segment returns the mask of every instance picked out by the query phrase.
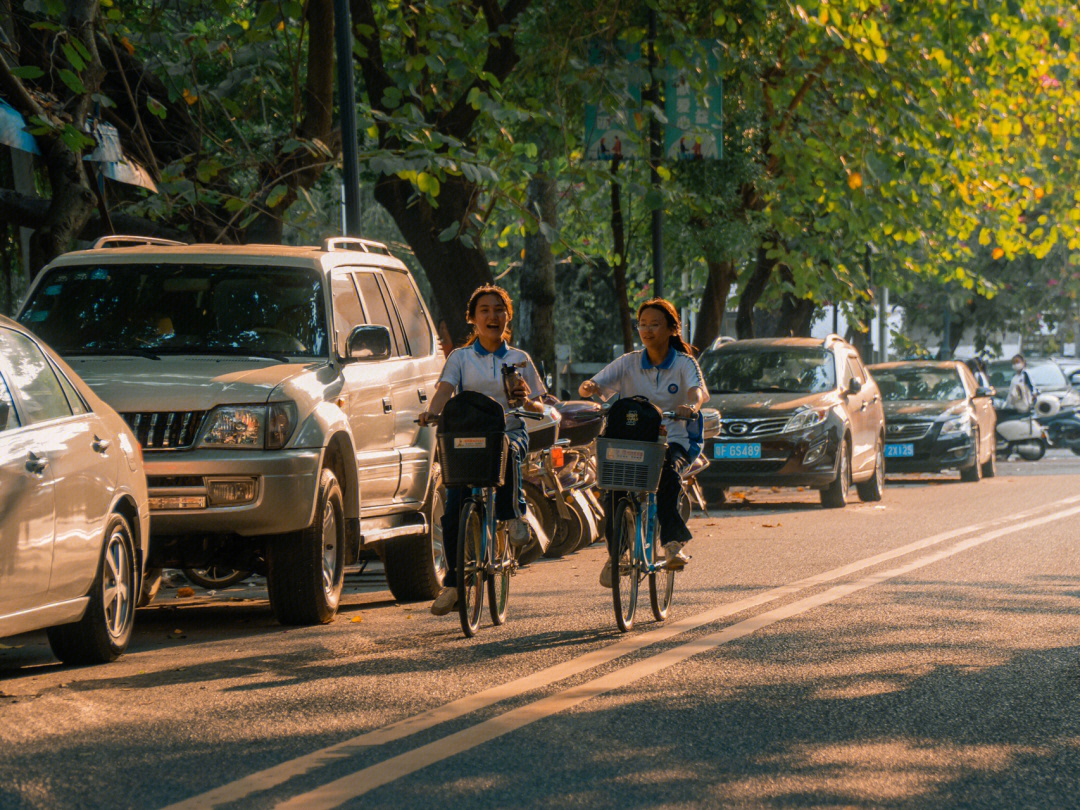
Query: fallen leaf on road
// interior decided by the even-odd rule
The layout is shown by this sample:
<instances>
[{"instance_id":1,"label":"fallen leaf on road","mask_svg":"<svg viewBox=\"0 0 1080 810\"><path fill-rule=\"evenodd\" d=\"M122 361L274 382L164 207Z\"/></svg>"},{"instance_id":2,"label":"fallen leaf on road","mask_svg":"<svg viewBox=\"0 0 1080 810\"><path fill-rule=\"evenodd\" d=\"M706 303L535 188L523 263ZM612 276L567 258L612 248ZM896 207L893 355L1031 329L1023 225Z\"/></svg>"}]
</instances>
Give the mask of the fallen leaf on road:
<instances>
[{"instance_id":1,"label":"fallen leaf on road","mask_svg":"<svg viewBox=\"0 0 1080 810\"><path fill-rule=\"evenodd\" d=\"M773 492L779 493L781 490L781 488L777 486L770 487Z\"/></svg>"},{"instance_id":2,"label":"fallen leaf on road","mask_svg":"<svg viewBox=\"0 0 1080 810\"><path fill-rule=\"evenodd\" d=\"M781 523L771 524L765 523L767 524L762 524L762 527L767 528L773 528L780 527Z\"/></svg>"},{"instance_id":3,"label":"fallen leaf on road","mask_svg":"<svg viewBox=\"0 0 1080 810\"><path fill-rule=\"evenodd\" d=\"M195 593L194 589L190 587L181 587L177 589L176 594L177 598L193 597Z\"/></svg>"},{"instance_id":4,"label":"fallen leaf on road","mask_svg":"<svg viewBox=\"0 0 1080 810\"><path fill-rule=\"evenodd\" d=\"M363 617L361 616L353 616L350 621L353 623L359 623L363 621Z\"/></svg>"},{"instance_id":5,"label":"fallen leaf on road","mask_svg":"<svg viewBox=\"0 0 1080 810\"><path fill-rule=\"evenodd\" d=\"M185 638L186 636L181 629L174 629L171 634L172 637L177 638Z\"/></svg>"}]
</instances>

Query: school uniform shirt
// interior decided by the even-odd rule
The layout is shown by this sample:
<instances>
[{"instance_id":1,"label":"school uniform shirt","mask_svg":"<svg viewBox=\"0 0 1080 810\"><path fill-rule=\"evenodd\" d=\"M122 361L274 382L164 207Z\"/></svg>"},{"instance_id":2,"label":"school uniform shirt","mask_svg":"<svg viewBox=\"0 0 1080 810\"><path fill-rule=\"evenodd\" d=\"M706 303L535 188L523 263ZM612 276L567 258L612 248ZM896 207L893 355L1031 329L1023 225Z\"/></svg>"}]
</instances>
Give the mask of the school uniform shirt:
<instances>
[{"instance_id":1,"label":"school uniform shirt","mask_svg":"<svg viewBox=\"0 0 1080 810\"><path fill-rule=\"evenodd\" d=\"M645 349L625 354L608 365L592 378L606 396L616 393L624 397L643 396L663 411L674 410L677 406L689 404L689 390L694 387L702 388L707 398L708 392L699 366L694 357L671 348L666 357L658 366L652 364ZM693 459L700 452L702 444L702 420L700 416L695 422L664 419L668 441L681 445Z\"/></svg>"},{"instance_id":2,"label":"school uniform shirt","mask_svg":"<svg viewBox=\"0 0 1080 810\"><path fill-rule=\"evenodd\" d=\"M457 393L467 390L482 393L499 402L506 411L510 408L503 381L502 366L518 366L518 371L529 386L531 398L545 393L546 389L528 353L509 346L505 341L493 352L488 352L478 340L467 346L453 350L447 359L439 381L451 384Z\"/></svg>"}]
</instances>

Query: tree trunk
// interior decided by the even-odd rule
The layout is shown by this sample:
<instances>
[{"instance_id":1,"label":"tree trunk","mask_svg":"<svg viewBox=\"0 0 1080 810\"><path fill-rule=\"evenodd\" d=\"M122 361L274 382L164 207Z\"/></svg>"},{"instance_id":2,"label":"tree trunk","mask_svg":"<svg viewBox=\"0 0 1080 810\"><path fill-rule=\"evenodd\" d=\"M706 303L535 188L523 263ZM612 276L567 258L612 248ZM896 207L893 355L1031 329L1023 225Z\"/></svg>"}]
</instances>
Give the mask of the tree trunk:
<instances>
[{"instance_id":1,"label":"tree trunk","mask_svg":"<svg viewBox=\"0 0 1080 810\"><path fill-rule=\"evenodd\" d=\"M556 301L556 284L555 261L550 242L539 228L536 233L526 235L520 288L521 292L516 314L521 342L546 371L553 369L555 361L554 309ZM539 173L528 183L528 206L538 219L552 228L556 227L556 187L554 179L544 173Z\"/></svg>"},{"instance_id":2,"label":"tree trunk","mask_svg":"<svg viewBox=\"0 0 1080 810\"><path fill-rule=\"evenodd\" d=\"M801 337L809 336L813 315L817 305L810 299L797 297L791 291L784 291L775 336L782 337L796 336ZM791 286L794 282L794 276L790 268L783 266L780 271L781 279Z\"/></svg>"},{"instance_id":3,"label":"tree trunk","mask_svg":"<svg viewBox=\"0 0 1080 810\"><path fill-rule=\"evenodd\" d=\"M701 305L693 331L693 343L700 350L706 350L720 334L727 300L736 277L734 261L719 262L707 260L708 276L703 292Z\"/></svg>"},{"instance_id":4,"label":"tree trunk","mask_svg":"<svg viewBox=\"0 0 1080 810\"><path fill-rule=\"evenodd\" d=\"M739 339L754 338L754 329L753 318L754 308L764 292L769 279L776 264L775 259L768 258L766 248L763 246L758 248L756 265L740 296L736 321L736 332Z\"/></svg>"},{"instance_id":5,"label":"tree trunk","mask_svg":"<svg viewBox=\"0 0 1080 810\"><path fill-rule=\"evenodd\" d=\"M491 283L492 279L486 256L480 246L469 247L461 240L464 234L477 241L480 235L463 228L457 237L449 241L439 241L439 234L452 225L466 222L473 210L478 188L462 177L448 177L439 194L437 209L418 196L410 183L395 176L382 175L377 182L374 191L376 199L392 216L425 272L455 345L463 345L471 330L466 321L466 307L471 294L479 285Z\"/></svg>"},{"instance_id":6,"label":"tree trunk","mask_svg":"<svg viewBox=\"0 0 1080 810\"><path fill-rule=\"evenodd\" d=\"M611 193L611 223L615 263L613 268L615 292L625 353L634 350L634 330L630 308L626 272L626 248L624 219L621 204L621 187L618 181L617 172L621 158L615 157L612 162L611 171L612 178Z\"/></svg>"}]
</instances>

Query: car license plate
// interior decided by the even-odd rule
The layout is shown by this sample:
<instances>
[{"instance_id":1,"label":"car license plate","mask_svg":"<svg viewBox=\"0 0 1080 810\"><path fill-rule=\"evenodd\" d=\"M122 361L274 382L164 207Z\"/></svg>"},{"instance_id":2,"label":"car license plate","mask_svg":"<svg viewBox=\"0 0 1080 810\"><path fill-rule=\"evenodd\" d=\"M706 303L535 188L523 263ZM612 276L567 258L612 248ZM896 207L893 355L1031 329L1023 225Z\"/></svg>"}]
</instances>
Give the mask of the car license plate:
<instances>
[{"instance_id":1,"label":"car license plate","mask_svg":"<svg viewBox=\"0 0 1080 810\"><path fill-rule=\"evenodd\" d=\"M718 443L714 445L714 459L761 459L761 443Z\"/></svg>"},{"instance_id":2,"label":"car license plate","mask_svg":"<svg viewBox=\"0 0 1080 810\"><path fill-rule=\"evenodd\" d=\"M906 443L900 444L894 443L885 445L885 458L893 458L914 457L914 444L910 443Z\"/></svg>"}]
</instances>

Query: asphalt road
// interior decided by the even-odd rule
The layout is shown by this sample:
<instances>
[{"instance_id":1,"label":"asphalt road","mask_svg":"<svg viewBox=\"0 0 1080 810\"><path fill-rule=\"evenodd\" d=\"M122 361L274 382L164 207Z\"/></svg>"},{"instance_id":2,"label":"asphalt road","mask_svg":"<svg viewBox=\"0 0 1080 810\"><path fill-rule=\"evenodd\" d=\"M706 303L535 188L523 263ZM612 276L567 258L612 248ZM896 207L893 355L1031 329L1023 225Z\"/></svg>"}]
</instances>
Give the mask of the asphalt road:
<instances>
[{"instance_id":1,"label":"asphalt road","mask_svg":"<svg viewBox=\"0 0 1080 810\"><path fill-rule=\"evenodd\" d=\"M41 633L0 640L0 808L303 807L425 808L702 807L1080 807L1080 458L1052 452L1043 462L1000 465L997 479L962 485L953 476L890 478L884 502L822 511L813 491L757 490L736 493L728 507L694 520L693 561L678 578L671 618L654 624L643 591L638 627L626 636L615 631L609 594L595 582L605 553L600 547L532 565L513 580L509 624L464 641L455 615L436 620L423 605L396 605L374 570L350 577L343 608L333 625L287 629L274 624L259 581L212 595L167 589L140 614L128 654L109 666L72 669L56 664Z\"/></svg>"}]
</instances>

